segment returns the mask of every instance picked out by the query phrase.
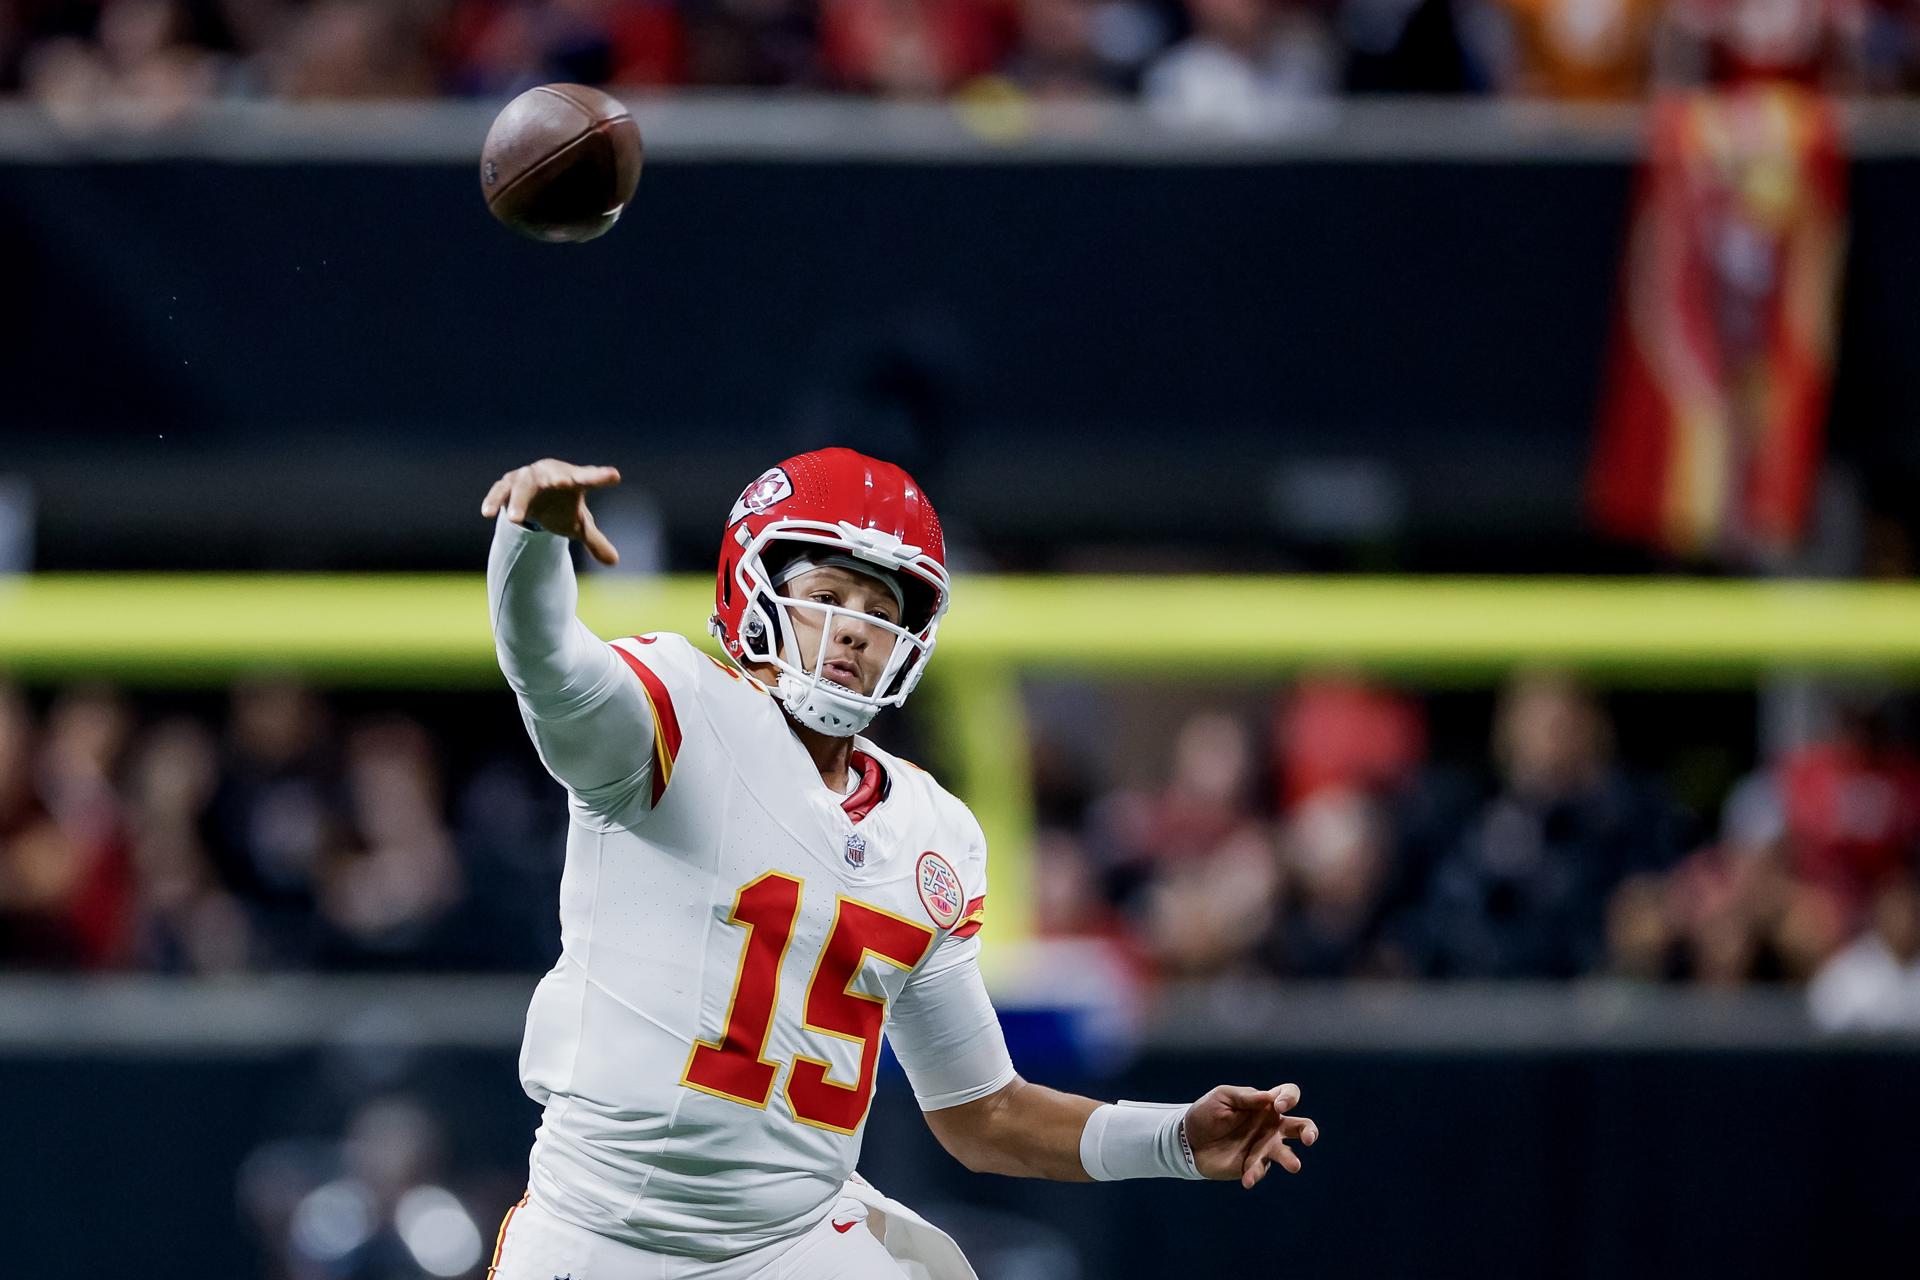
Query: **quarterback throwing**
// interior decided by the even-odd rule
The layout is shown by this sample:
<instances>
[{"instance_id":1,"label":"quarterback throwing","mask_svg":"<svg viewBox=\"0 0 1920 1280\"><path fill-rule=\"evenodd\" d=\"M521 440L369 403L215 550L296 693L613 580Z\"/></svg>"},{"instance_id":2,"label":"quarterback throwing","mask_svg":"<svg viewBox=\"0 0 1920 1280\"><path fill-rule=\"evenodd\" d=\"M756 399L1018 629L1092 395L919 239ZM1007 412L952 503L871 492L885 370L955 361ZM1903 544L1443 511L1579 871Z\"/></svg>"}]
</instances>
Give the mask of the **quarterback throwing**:
<instances>
[{"instance_id":1,"label":"quarterback throwing","mask_svg":"<svg viewBox=\"0 0 1920 1280\"><path fill-rule=\"evenodd\" d=\"M1318 1128L1295 1114L1299 1089L1219 1086L1192 1104L1105 1104L1027 1083L1016 1074L978 969L978 937L987 909L987 847L972 813L925 772L859 736L879 710L904 703L925 670L952 596L939 520L920 487L899 467L839 448L789 458L752 482L728 514L720 549L713 632L729 661L717 661L679 635L655 633L604 643L578 620L568 539L610 564L618 554L593 521L586 494L619 481L614 469L543 460L504 475L485 496L481 513L497 520L487 579L497 655L543 763L566 788L572 821L560 895L563 952L532 998L521 1056L522 1084L545 1109L531 1155L528 1193L503 1224L490 1275L496 1280L713 1278L717 1280L968 1280L974 1273L946 1235L854 1174L883 1034L892 1042L932 1132L972 1170L1076 1181L1161 1176L1258 1182L1272 1164L1299 1171L1291 1141L1312 1145Z\"/></svg>"}]
</instances>

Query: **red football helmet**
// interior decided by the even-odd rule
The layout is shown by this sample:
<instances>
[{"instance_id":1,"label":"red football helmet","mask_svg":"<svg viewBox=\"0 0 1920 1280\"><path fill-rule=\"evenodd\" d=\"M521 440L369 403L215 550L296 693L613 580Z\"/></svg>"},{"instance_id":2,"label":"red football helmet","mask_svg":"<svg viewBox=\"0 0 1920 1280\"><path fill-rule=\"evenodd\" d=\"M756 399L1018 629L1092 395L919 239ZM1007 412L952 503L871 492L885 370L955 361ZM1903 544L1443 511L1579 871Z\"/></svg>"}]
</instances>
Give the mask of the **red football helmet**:
<instances>
[{"instance_id":1,"label":"red football helmet","mask_svg":"<svg viewBox=\"0 0 1920 1280\"><path fill-rule=\"evenodd\" d=\"M849 736L866 727L880 708L901 705L921 677L951 596L939 516L916 482L901 468L842 447L798 454L767 471L746 488L728 516L720 553L712 630L736 665L770 664L780 672L777 692L788 711L804 724L834 736ZM893 635L895 643L872 695L820 678L821 655L782 654L785 639L795 635L789 611L802 608L821 611L823 650L832 616L852 610L780 594L780 586L800 555L815 563L839 563L868 572L895 588L901 600L901 626L862 614L863 623Z\"/></svg>"}]
</instances>

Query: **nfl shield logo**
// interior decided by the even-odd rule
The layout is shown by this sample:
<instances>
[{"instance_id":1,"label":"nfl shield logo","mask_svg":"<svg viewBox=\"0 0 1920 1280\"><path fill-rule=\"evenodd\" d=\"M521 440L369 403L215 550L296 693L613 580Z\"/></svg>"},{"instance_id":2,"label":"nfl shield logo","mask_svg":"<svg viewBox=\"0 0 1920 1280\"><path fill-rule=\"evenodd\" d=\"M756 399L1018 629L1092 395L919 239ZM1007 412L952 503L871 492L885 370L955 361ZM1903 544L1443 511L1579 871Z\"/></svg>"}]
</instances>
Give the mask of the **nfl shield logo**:
<instances>
[{"instance_id":1,"label":"nfl shield logo","mask_svg":"<svg viewBox=\"0 0 1920 1280\"><path fill-rule=\"evenodd\" d=\"M848 836L845 847L845 859L851 866L860 867L864 866L866 855L866 841L862 835L856 833Z\"/></svg>"}]
</instances>

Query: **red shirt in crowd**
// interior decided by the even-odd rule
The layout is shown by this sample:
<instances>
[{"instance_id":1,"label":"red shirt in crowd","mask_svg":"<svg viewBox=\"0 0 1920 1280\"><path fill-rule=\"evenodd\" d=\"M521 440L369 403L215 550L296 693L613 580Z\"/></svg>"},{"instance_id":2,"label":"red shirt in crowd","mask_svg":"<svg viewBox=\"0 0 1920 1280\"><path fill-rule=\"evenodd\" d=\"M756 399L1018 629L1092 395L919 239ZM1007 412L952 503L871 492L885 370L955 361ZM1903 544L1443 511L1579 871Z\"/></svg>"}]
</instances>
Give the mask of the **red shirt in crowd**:
<instances>
[{"instance_id":1,"label":"red shirt in crowd","mask_svg":"<svg viewBox=\"0 0 1920 1280\"><path fill-rule=\"evenodd\" d=\"M1920 761L1902 751L1872 751L1854 743L1827 743L1806 748L1788 757L1781 767L1782 790L1796 874L1840 892L1852 906L1861 906L1876 888L1913 867L1920 836Z\"/></svg>"}]
</instances>

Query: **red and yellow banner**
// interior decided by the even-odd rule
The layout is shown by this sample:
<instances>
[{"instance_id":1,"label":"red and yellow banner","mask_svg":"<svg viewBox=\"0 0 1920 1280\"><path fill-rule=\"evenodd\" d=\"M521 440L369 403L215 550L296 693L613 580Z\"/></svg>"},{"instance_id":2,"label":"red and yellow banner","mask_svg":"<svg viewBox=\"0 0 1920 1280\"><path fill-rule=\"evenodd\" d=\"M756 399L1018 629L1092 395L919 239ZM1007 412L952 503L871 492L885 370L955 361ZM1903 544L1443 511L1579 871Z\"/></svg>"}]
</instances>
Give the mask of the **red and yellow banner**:
<instances>
[{"instance_id":1,"label":"red and yellow banner","mask_svg":"<svg viewBox=\"0 0 1920 1280\"><path fill-rule=\"evenodd\" d=\"M1832 106L1817 94L1789 85L1759 85L1662 99L1653 106L1651 152L1640 179L1627 247L1611 370L1589 482L1590 507L1604 531L1690 558L1717 558L1753 568L1773 564L1796 544L1806 524L1823 446L1846 233L1846 177L1843 147Z\"/></svg>"}]
</instances>

